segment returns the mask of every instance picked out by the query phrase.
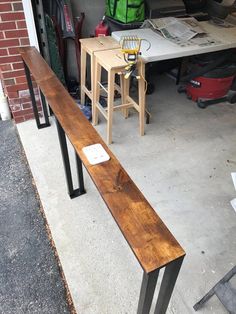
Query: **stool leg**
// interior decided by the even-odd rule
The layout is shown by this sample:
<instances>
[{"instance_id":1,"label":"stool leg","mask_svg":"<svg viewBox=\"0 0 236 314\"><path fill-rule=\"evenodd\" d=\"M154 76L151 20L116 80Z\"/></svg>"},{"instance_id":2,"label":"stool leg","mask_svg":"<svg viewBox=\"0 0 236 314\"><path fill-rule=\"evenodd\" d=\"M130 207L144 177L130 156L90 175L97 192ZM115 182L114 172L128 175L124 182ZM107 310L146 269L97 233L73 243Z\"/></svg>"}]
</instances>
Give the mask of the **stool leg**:
<instances>
[{"instance_id":1,"label":"stool leg","mask_svg":"<svg viewBox=\"0 0 236 314\"><path fill-rule=\"evenodd\" d=\"M97 103L99 102L100 94L100 85L97 83L101 81L101 66L95 59L94 62L94 76L93 93L93 97L92 95L93 101L93 110L92 123L93 125L97 125L98 123L98 112Z\"/></svg>"},{"instance_id":2,"label":"stool leg","mask_svg":"<svg viewBox=\"0 0 236 314\"><path fill-rule=\"evenodd\" d=\"M123 74L120 75L121 91L121 98L122 104L128 103L127 102L127 95L129 95L129 87L130 79L125 79ZM127 117L128 119L129 114L129 110L128 108L124 108L123 110L122 108L122 113L126 119Z\"/></svg>"},{"instance_id":3,"label":"stool leg","mask_svg":"<svg viewBox=\"0 0 236 314\"><path fill-rule=\"evenodd\" d=\"M144 81L145 75L145 66L144 62L140 61L139 66L139 73L140 79L138 80L139 94L139 112L140 130L140 135L143 136L144 134L144 129L145 111L145 79Z\"/></svg>"},{"instance_id":4,"label":"stool leg","mask_svg":"<svg viewBox=\"0 0 236 314\"><path fill-rule=\"evenodd\" d=\"M108 73L108 91L107 112L107 143L110 144L112 143L112 124L113 114L114 96L114 91L115 77L115 73L113 70L109 70Z\"/></svg>"},{"instance_id":5,"label":"stool leg","mask_svg":"<svg viewBox=\"0 0 236 314\"><path fill-rule=\"evenodd\" d=\"M91 80L91 92L92 100L91 98L92 114L92 118L93 120L93 116L94 118L96 114L95 113L95 107L96 109L95 102L95 77L94 73L95 69L95 57L93 53L92 52L91 59L91 76L90 74ZM98 119L97 118L96 124L98 123ZM94 124L94 122L92 119L92 123Z\"/></svg>"},{"instance_id":6,"label":"stool leg","mask_svg":"<svg viewBox=\"0 0 236 314\"><path fill-rule=\"evenodd\" d=\"M86 82L86 52L83 48L83 46L81 46L81 72L80 74L81 78L80 76L81 90L81 104L85 105L85 93L84 89Z\"/></svg>"}]
</instances>

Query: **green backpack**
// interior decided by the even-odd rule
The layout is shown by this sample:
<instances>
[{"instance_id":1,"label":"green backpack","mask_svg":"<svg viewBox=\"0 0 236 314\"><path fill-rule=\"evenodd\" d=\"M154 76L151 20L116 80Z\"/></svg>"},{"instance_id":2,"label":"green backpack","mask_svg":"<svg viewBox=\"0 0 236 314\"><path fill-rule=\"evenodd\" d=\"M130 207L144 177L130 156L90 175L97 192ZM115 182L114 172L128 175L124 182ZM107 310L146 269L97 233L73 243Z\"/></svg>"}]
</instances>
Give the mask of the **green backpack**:
<instances>
[{"instance_id":1,"label":"green backpack","mask_svg":"<svg viewBox=\"0 0 236 314\"><path fill-rule=\"evenodd\" d=\"M106 16L110 17L125 24L135 22L141 22L144 20L145 16L145 11L144 0L106 0Z\"/></svg>"}]
</instances>

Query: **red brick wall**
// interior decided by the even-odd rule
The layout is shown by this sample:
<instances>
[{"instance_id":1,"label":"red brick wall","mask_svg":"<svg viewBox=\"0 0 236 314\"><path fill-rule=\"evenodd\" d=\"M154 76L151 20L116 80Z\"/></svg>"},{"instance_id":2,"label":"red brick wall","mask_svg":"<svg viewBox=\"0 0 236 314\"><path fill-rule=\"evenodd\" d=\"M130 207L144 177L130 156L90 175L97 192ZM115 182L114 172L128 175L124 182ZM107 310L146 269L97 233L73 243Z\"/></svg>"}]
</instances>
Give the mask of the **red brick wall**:
<instances>
[{"instance_id":1,"label":"red brick wall","mask_svg":"<svg viewBox=\"0 0 236 314\"><path fill-rule=\"evenodd\" d=\"M0 0L0 76L4 89L5 94L8 98L8 100L13 117L15 119L16 123L25 121L33 118L33 114L32 107L22 61L18 53L17 47L24 46L28 46L29 44L28 34L21 0ZM37 88L35 88L36 95L36 99L40 108L38 92Z\"/></svg>"}]
</instances>

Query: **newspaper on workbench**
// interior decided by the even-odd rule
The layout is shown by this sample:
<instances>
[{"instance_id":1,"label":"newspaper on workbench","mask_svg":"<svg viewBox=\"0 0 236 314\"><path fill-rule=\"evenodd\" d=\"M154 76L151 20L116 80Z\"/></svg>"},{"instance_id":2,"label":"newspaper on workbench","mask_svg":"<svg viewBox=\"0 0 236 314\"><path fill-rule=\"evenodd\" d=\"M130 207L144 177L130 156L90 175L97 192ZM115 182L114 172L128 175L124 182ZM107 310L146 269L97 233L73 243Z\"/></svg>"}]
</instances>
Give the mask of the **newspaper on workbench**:
<instances>
[{"instance_id":1,"label":"newspaper on workbench","mask_svg":"<svg viewBox=\"0 0 236 314\"><path fill-rule=\"evenodd\" d=\"M150 24L153 29L158 31L167 39L175 39L177 38L182 41L187 41L199 34L204 34L205 32L201 27L196 19L192 17L188 18L183 18L179 19L174 17L164 17L166 18L150 19L145 21L145 22Z\"/></svg>"}]
</instances>

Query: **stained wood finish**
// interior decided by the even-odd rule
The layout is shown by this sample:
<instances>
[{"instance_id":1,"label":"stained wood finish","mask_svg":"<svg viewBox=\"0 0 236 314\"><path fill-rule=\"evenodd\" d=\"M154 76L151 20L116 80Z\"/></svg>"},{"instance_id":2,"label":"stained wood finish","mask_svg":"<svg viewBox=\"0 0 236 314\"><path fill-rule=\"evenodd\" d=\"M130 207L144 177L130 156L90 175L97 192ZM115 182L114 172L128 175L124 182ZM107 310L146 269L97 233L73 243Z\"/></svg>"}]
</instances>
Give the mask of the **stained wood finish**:
<instances>
[{"instance_id":1,"label":"stained wood finish","mask_svg":"<svg viewBox=\"0 0 236 314\"><path fill-rule=\"evenodd\" d=\"M186 254L177 241L134 183L127 173L113 154L108 148L94 128L88 121L60 82L44 60L35 48L27 47L20 49L21 56L29 68L36 82L40 87L55 115L59 121L67 136L77 152L106 204L127 241L145 272L149 273L164 266ZM82 151L82 147L100 142L111 158L109 161L98 165L90 165Z\"/></svg>"}]
</instances>

